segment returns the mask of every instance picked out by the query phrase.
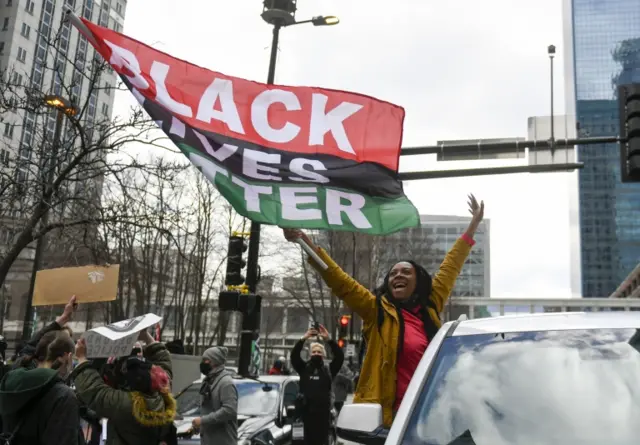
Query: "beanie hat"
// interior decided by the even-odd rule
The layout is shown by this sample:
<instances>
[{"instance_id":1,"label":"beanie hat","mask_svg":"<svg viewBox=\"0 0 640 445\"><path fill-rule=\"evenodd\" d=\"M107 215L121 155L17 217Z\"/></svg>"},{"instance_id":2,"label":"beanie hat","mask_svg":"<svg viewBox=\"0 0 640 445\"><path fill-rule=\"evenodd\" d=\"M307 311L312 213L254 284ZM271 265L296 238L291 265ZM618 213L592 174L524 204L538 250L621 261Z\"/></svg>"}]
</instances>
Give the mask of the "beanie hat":
<instances>
[{"instance_id":1,"label":"beanie hat","mask_svg":"<svg viewBox=\"0 0 640 445\"><path fill-rule=\"evenodd\" d=\"M214 366L225 365L228 351L228 348L225 347L216 346L208 349L203 353L203 359L209 360Z\"/></svg>"}]
</instances>

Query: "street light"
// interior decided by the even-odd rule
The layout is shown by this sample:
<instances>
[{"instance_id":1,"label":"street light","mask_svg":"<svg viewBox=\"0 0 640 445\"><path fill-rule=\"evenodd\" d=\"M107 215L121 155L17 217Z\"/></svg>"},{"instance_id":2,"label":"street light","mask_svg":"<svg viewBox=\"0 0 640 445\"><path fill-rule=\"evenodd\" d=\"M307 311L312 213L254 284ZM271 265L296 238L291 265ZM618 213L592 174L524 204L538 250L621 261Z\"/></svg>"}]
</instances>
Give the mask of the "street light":
<instances>
[{"instance_id":1,"label":"street light","mask_svg":"<svg viewBox=\"0 0 640 445\"><path fill-rule=\"evenodd\" d=\"M72 116L77 115L77 108L68 100L56 95L47 95L43 97L43 102L46 106L57 109L67 115Z\"/></svg>"},{"instance_id":2,"label":"street light","mask_svg":"<svg viewBox=\"0 0 640 445\"><path fill-rule=\"evenodd\" d=\"M261 15L264 21L273 26L273 30L270 59L268 73L267 84L271 86L274 82L280 28L289 26L310 23L316 26L327 26L339 24L339 19L335 16L316 16L309 20L296 22L295 16L297 5L297 0L263 0L263 11ZM248 254L247 258L246 283L250 294L255 294L258 281L258 261L261 224L251 221ZM251 357L252 344L255 340L249 321L245 324L246 317L243 317L240 345L240 352L238 360L238 373L243 376L248 376Z\"/></svg>"},{"instance_id":3,"label":"street light","mask_svg":"<svg viewBox=\"0 0 640 445\"><path fill-rule=\"evenodd\" d=\"M556 51L556 47L553 45L548 45L548 54L550 61L550 135L551 137L550 139L551 145L550 147L552 158L555 150L554 120L554 67L553 62Z\"/></svg>"},{"instance_id":4,"label":"street light","mask_svg":"<svg viewBox=\"0 0 640 445\"><path fill-rule=\"evenodd\" d=\"M49 218L48 205L45 196L47 189L52 186L54 180L55 166L54 161L57 157L59 149L63 121L65 115L69 116L73 116L77 114L77 108L68 100L62 97L55 95L45 95L42 100L42 105L52 108L57 110L56 118L56 122L52 144L50 157L45 157L45 160L41 163L43 172L46 172L46 183L39 206L44 209L41 219L41 227L47 227ZM34 309L33 306L33 297L37 272L42 267L42 256L45 245L45 236L40 236L37 240L30 283L29 291L27 295L27 300L23 326L22 339L28 341L32 334ZM45 162L47 158L51 159L50 163Z\"/></svg>"}]
</instances>

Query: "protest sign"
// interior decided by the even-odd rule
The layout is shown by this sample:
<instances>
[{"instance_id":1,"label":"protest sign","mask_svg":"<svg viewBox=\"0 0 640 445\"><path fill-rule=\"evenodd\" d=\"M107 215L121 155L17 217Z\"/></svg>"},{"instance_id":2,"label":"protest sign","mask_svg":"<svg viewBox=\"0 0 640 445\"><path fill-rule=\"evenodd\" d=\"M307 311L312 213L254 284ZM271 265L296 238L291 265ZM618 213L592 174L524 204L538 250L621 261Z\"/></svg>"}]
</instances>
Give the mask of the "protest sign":
<instances>
[{"instance_id":1,"label":"protest sign","mask_svg":"<svg viewBox=\"0 0 640 445\"><path fill-rule=\"evenodd\" d=\"M58 305L65 305L69 300L70 296L75 295L77 303L105 302L116 300L119 276L119 265L100 266L93 265L89 266L57 268L37 271L33 300L33 306Z\"/></svg>"},{"instance_id":2,"label":"protest sign","mask_svg":"<svg viewBox=\"0 0 640 445\"><path fill-rule=\"evenodd\" d=\"M163 317L150 313L144 315L95 328L85 332L83 336L87 344L87 357L92 358L104 358L113 356L117 357L130 355L141 331L161 321Z\"/></svg>"}]
</instances>

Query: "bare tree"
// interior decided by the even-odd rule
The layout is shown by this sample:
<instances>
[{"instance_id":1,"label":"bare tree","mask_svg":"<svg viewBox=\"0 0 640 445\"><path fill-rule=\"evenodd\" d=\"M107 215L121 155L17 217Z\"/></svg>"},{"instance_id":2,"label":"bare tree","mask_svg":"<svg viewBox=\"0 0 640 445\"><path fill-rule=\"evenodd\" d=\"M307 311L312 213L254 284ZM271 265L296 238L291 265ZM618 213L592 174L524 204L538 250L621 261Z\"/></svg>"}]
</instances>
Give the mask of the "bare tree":
<instances>
[{"instance_id":1,"label":"bare tree","mask_svg":"<svg viewBox=\"0 0 640 445\"><path fill-rule=\"evenodd\" d=\"M145 215L134 214L127 208L105 205L100 198L105 182L120 182L130 171L150 171L153 167L128 155L125 147L135 142L150 147L164 147L161 143L164 138L153 131L157 127L140 108L132 109L127 117L110 119L96 111L96 95L106 88L100 77L109 69L96 59L88 61L71 60L61 48L61 41L58 37L40 36L47 44L48 58L38 66L42 72L27 79L15 69L0 73L0 107L5 130L19 143L0 141L0 240L2 245L0 259L0 283L4 282L13 264L29 244L48 234L52 240L67 238L93 240L99 225L105 223L150 224ZM73 76L65 76L62 69L68 61L73 67ZM53 101L47 95L50 91L62 98L68 98L67 103ZM52 79L51 89L43 84L43 79ZM79 92L84 89L86 99L81 102ZM47 103L59 107L48 108Z\"/></svg>"}]
</instances>

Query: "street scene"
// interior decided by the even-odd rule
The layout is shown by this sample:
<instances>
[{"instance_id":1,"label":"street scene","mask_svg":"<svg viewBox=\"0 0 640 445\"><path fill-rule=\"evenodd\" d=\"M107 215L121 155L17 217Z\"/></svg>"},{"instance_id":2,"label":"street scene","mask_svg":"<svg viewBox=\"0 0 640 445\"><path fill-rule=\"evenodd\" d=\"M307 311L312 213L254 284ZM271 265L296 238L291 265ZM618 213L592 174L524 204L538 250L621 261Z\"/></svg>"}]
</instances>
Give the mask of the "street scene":
<instances>
[{"instance_id":1,"label":"street scene","mask_svg":"<svg viewBox=\"0 0 640 445\"><path fill-rule=\"evenodd\" d=\"M503 0L446 2L359 0L254 0L241 2L89 0L0 0L0 443L8 445L352 445L553 445L637 445L640 424L640 195L640 0L544 0L526 3Z\"/></svg>"}]
</instances>

